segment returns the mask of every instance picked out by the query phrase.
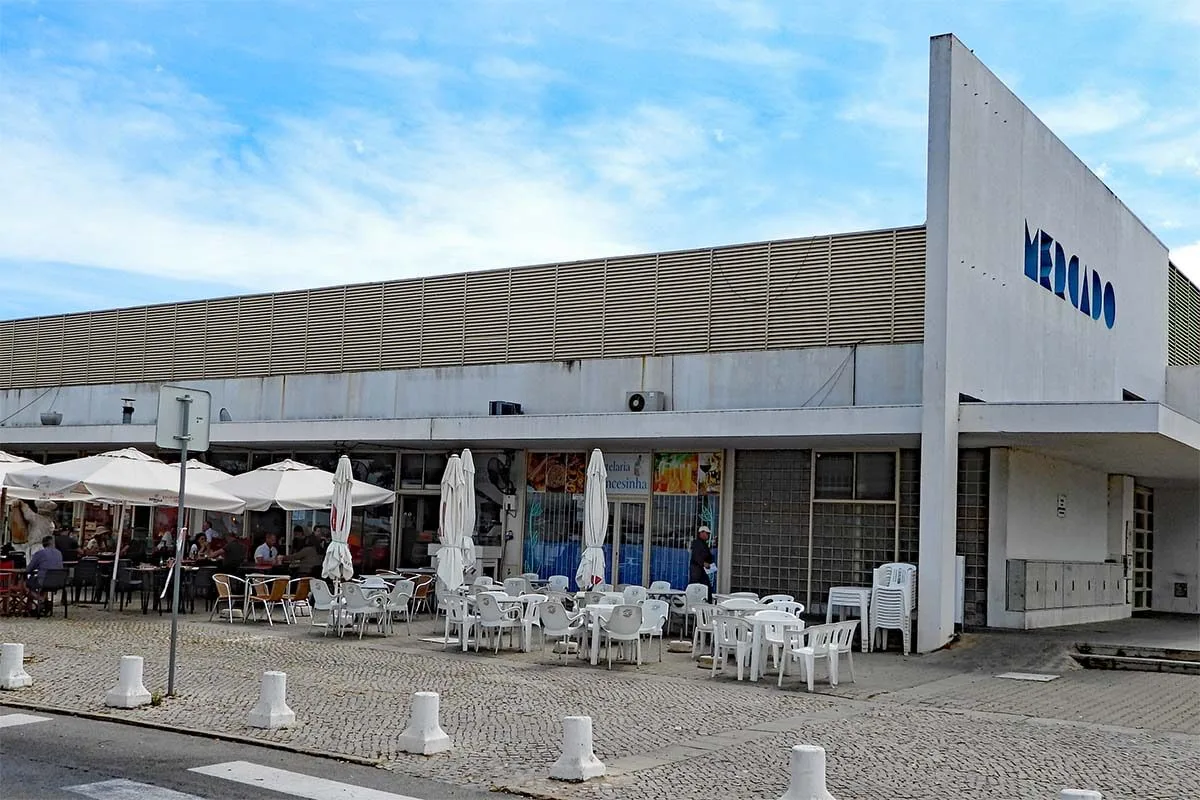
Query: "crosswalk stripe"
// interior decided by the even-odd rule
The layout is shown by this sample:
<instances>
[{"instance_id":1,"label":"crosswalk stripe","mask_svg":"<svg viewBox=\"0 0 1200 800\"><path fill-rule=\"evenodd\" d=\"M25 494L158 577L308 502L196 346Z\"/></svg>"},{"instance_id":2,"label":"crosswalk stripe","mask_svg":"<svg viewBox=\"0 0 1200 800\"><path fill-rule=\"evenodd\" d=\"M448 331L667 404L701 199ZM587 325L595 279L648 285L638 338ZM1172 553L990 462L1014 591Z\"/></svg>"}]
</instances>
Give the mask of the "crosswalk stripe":
<instances>
[{"instance_id":1,"label":"crosswalk stripe","mask_svg":"<svg viewBox=\"0 0 1200 800\"><path fill-rule=\"evenodd\" d=\"M197 796L153 785L122 779L104 781L68 787L64 787L64 791L75 793L97 800L204 800Z\"/></svg>"},{"instance_id":2,"label":"crosswalk stripe","mask_svg":"<svg viewBox=\"0 0 1200 800\"><path fill-rule=\"evenodd\" d=\"M353 785L274 768L267 767L243 761L235 761L190 769L190 771L311 800L419 800L412 797Z\"/></svg>"},{"instance_id":3,"label":"crosswalk stripe","mask_svg":"<svg viewBox=\"0 0 1200 800\"><path fill-rule=\"evenodd\" d=\"M50 720L46 717L42 717L20 713L11 713L13 714L0 715L0 728L10 727Z\"/></svg>"}]
</instances>

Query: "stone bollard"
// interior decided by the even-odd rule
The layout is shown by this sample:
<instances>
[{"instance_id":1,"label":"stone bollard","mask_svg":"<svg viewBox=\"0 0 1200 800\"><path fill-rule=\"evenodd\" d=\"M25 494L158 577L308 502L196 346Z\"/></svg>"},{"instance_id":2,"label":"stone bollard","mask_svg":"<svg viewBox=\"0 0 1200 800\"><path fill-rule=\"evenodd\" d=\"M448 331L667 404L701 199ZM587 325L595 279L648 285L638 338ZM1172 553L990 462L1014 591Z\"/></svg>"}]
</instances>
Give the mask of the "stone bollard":
<instances>
[{"instance_id":1,"label":"stone bollard","mask_svg":"<svg viewBox=\"0 0 1200 800\"><path fill-rule=\"evenodd\" d=\"M1058 800L1102 800L1102 795L1099 791L1079 789L1063 789L1058 796Z\"/></svg>"},{"instance_id":2,"label":"stone bollard","mask_svg":"<svg viewBox=\"0 0 1200 800\"><path fill-rule=\"evenodd\" d=\"M105 705L110 707L127 708L134 708L151 703L151 696L143 684L143 670L144 662L142 656L122 656L119 669L119 680L117 686L110 690L105 697Z\"/></svg>"},{"instance_id":3,"label":"stone bollard","mask_svg":"<svg viewBox=\"0 0 1200 800\"><path fill-rule=\"evenodd\" d=\"M5 643L0 646L0 689L7 690L16 690L31 686L32 678L25 670L23 666L24 656L24 643Z\"/></svg>"},{"instance_id":4,"label":"stone bollard","mask_svg":"<svg viewBox=\"0 0 1200 800\"><path fill-rule=\"evenodd\" d=\"M295 712L286 704L286 673L278 671L267 671L263 673L259 701L249 714L249 725L256 728L273 729L289 727L295 723Z\"/></svg>"},{"instance_id":5,"label":"stone bollard","mask_svg":"<svg viewBox=\"0 0 1200 800\"><path fill-rule=\"evenodd\" d=\"M574 782L581 782L605 775L606 767L596 756L593 749L592 720L590 716L566 716L564 720L564 732L562 754L552 767L550 773L552 779Z\"/></svg>"},{"instance_id":6,"label":"stone bollard","mask_svg":"<svg viewBox=\"0 0 1200 800\"><path fill-rule=\"evenodd\" d=\"M792 748L790 767L791 776L789 789L779 800L835 800L826 789L825 776L825 750L819 746L809 745L797 745Z\"/></svg>"},{"instance_id":7,"label":"stone bollard","mask_svg":"<svg viewBox=\"0 0 1200 800\"><path fill-rule=\"evenodd\" d=\"M437 692L418 692L413 694L409 724L397 739L397 746L403 752L425 755L430 755L450 750L452 746L452 740L441 727L439 720L440 698Z\"/></svg>"}]
</instances>

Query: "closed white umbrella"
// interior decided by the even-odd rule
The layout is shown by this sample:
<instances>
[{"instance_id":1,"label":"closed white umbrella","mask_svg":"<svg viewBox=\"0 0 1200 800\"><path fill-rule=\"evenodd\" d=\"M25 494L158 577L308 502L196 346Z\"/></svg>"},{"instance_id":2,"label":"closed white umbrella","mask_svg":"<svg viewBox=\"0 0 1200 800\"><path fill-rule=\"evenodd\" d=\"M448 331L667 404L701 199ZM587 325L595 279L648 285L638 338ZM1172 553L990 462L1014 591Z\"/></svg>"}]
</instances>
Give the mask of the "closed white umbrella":
<instances>
[{"instance_id":1,"label":"closed white umbrella","mask_svg":"<svg viewBox=\"0 0 1200 800\"><path fill-rule=\"evenodd\" d=\"M283 460L213 484L224 491L243 499L249 511L261 511L276 505L288 511L326 509L333 505L335 474L291 460ZM352 479L352 473L348 471L350 506L368 506L392 503L395 492ZM349 459L343 455L339 462L340 470L343 458L349 471Z\"/></svg>"},{"instance_id":2,"label":"closed white umbrella","mask_svg":"<svg viewBox=\"0 0 1200 800\"><path fill-rule=\"evenodd\" d=\"M461 458L453 454L449 459L442 479L439 518L440 535L442 547L437 551L437 575L447 592L452 592L464 583L464 535L462 495L466 490Z\"/></svg>"},{"instance_id":3,"label":"closed white umbrella","mask_svg":"<svg viewBox=\"0 0 1200 800\"><path fill-rule=\"evenodd\" d=\"M475 486L475 466L470 449L464 449L461 458L464 483L464 490L461 495L462 512L464 572L472 570L477 562L476 548L473 537L476 527L477 516Z\"/></svg>"},{"instance_id":4,"label":"closed white umbrella","mask_svg":"<svg viewBox=\"0 0 1200 800\"><path fill-rule=\"evenodd\" d=\"M607 475L600 449L593 449L588 465L585 489L584 549L579 567L576 574L577 587L581 590L586 590L604 581L606 566L603 546L607 531L608 517L608 508L606 492L606 481Z\"/></svg>"},{"instance_id":5,"label":"closed white umbrella","mask_svg":"<svg viewBox=\"0 0 1200 800\"><path fill-rule=\"evenodd\" d=\"M40 465L6 473L3 485L17 489L39 492L40 496L67 495L83 495L98 501L136 505L174 506L178 504L179 473L177 465L170 465L132 448L128 448L49 465ZM212 485L201 484L188 489L184 506L189 508L236 513L243 510L245 503L236 496Z\"/></svg>"},{"instance_id":6,"label":"closed white umbrella","mask_svg":"<svg viewBox=\"0 0 1200 800\"><path fill-rule=\"evenodd\" d=\"M350 579L353 575L353 564L348 542L351 527L353 478L351 465L347 456L342 455L339 459L336 471L333 475L330 512L331 541L326 551L322 569L322 576L337 581Z\"/></svg>"}]
</instances>

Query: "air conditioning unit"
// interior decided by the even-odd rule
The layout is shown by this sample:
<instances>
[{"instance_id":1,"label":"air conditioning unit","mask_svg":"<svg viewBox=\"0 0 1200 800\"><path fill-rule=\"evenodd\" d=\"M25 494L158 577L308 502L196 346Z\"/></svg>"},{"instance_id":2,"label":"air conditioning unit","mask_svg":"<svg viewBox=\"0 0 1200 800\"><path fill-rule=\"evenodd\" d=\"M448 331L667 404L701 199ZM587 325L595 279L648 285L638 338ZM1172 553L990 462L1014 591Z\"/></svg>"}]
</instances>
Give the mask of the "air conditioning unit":
<instances>
[{"instance_id":1,"label":"air conditioning unit","mask_svg":"<svg viewBox=\"0 0 1200 800\"><path fill-rule=\"evenodd\" d=\"M489 402L489 415L496 416L519 415L524 414L520 403L493 400Z\"/></svg>"},{"instance_id":2,"label":"air conditioning unit","mask_svg":"<svg viewBox=\"0 0 1200 800\"><path fill-rule=\"evenodd\" d=\"M655 390L647 390L643 391L626 392L626 409L631 412L654 411L663 411L666 407L666 396L664 392Z\"/></svg>"}]
</instances>

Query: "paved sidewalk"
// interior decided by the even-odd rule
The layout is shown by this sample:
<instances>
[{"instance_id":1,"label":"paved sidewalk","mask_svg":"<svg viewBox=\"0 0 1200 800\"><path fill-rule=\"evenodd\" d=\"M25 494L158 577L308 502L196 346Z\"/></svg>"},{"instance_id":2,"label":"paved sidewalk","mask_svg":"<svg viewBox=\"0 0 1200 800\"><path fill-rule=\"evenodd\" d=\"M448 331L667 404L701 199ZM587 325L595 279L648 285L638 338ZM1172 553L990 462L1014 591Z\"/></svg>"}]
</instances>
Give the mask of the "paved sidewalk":
<instances>
[{"instance_id":1,"label":"paved sidewalk","mask_svg":"<svg viewBox=\"0 0 1200 800\"><path fill-rule=\"evenodd\" d=\"M0 620L0 639L25 642L34 687L0 697L226 734L371 760L407 774L557 798L772 798L784 793L789 746L803 742L827 747L829 788L839 800L949 797L1052 798L1065 786L1101 788L1108 800L1200 798L1200 679L1185 675L1084 671L1065 658L1061 636L979 635L942 654L905 658L894 651L856 656L857 682L807 693L796 678L777 690L774 675L759 684L710 677L685 655L671 654L644 667L593 668L572 658L563 666L552 653L467 655L419 640L436 632L427 620L414 625L414 634L339 640L306 627L208 623L186 616L180 627L179 696L156 707L125 711L103 709L103 693L115 683L119 656L132 653L146 657L146 685L152 691L166 688L168 618L73 608L71 620ZM590 714L594 721L597 754L610 766L611 777L592 785L563 785L543 779L558 753L563 715ZM441 692L443 726L456 740L453 752L428 759L396 753L393 741L406 723L410 694L421 689ZM266 733L246 727L246 715L256 699L262 670L287 671L289 699L300 720L294 729ZM1057 681L1037 683L997 679L994 674L1012 669L1060 673Z\"/></svg>"}]
</instances>

